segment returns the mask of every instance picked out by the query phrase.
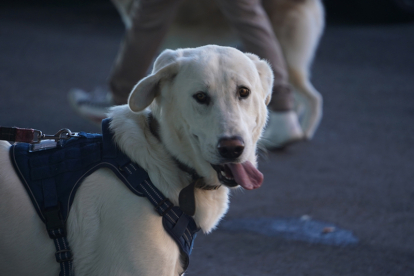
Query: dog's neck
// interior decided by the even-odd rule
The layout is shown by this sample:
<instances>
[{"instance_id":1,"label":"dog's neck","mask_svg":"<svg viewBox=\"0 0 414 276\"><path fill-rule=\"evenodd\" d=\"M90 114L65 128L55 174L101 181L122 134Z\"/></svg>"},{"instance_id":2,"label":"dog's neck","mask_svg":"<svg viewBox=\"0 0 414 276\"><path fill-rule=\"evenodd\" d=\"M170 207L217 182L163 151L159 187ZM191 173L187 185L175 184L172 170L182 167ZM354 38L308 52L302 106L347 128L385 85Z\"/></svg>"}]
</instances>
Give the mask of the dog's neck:
<instances>
[{"instance_id":1,"label":"dog's neck","mask_svg":"<svg viewBox=\"0 0 414 276\"><path fill-rule=\"evenodd\" d=\"M150 112L147 117L148 126L151 133L161 144L162 142L159 132L159 128L160 126L158 120L154 117L152 113ZM186 165L181 162L175 157L173 155L169 154L174 161L177 165L178 168L183 171L190 175L193 181L195 181L200 178L201 178L196 171L196 170Z\"/></svg>"},{"instance_id":2,"label":"dog's neck","mask_svg":"<svg viewBox=\"0 0 414 276\"><path fill-rule=\"evenodd\" d=\"M183 163L171 154L169 154L176 164L179 169L188 174L192 178L192 182L196 183L196 188L199 188L205 190L214 190L218 189L222 185L218 186L213 186L207 185L203 182L198 180L202 178L197 172L195 169L188 166ZM158 120L154 117L152 113L150 112L147 117L148 126L151 133L160 143L162 143L161 136L160 138L159 130L160 126Z\"/></svg>"},{"instance_id":3,"label":"dog's neck","mask_svg":"<svg viewBox=\"0 0 414 276\"><path fill-rule=\"evenodd\" d=\"M159 128L160 126L158 120L154 117L152 113L150 112L147 117L148 126L151 133L161 144L162 142L159 132ZM186 165L181 162L175 157L173 155L169 154L173 159L176 163L178 168L187 173L192 177L193 181L198 179L201 178L196 171L196 170Z\"/></svg>"},{"instance_id":4,"label":"dog's neck","mask_svg":"<svg viewBox=\"0 0 414 276\"><path fill-rule=\"evenodd\" d=\"M195 197L195 193L194 189L196 188L204 190L215 190L219 189L222 185L216 186L212 186L205 184L202 177L197 173L195 169L188 166L179 161L177 158L170 154L169 154L176 164L179 169L184 172L188 174L192 179L191 183L181 190L179 196L179 204L181 209L186 213L191 216L195 215L196 208ZM150 111L147 117L148 126L151 133L161 144L162 142L159 132L159 123Z\"/></svg>"},{"instance_id":5,"label":"dog's neck","mask_svg":"<svg viewBox=\"0 0 414 276\"><path fill-rule=\"evenodd\" d=\"M161 141L161 139L159 133L159 124L158 120L156 120L151 112L149 112L147 116L147 121L149 128L150 131L153 136L157 138L160 143Z\"/></svg>"}]
</instances>

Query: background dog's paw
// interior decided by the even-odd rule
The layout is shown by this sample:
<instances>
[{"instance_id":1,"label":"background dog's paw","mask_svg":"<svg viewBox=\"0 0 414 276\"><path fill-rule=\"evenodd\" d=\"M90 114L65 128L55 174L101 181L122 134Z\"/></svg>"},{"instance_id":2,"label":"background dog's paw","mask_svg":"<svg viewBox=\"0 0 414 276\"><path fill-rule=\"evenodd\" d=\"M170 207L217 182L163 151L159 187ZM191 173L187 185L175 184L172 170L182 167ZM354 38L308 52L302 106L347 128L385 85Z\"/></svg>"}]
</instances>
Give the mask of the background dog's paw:
<instances>
[{"instance_id":1,"label":"background dog's paw","mask_svg":"<svg viewBox=\"0 0 414 276\"><path fill-rule=\"evenodd\" d=\"M261 139L259 142L261 145L268 149L272 149L281 148L291 143L305 139L304 138L304 134L300 125L297 114L293 111L283 112L277 112L269 111L269 121Z\"/></svg>"}]
</instances>

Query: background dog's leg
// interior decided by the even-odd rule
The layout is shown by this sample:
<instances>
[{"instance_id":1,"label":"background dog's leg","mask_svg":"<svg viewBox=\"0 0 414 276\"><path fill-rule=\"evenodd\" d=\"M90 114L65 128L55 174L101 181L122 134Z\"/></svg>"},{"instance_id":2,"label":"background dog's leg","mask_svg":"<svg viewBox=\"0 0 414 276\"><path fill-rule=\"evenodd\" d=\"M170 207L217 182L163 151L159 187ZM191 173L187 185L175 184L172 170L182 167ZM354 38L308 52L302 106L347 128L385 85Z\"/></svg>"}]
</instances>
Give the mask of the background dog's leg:
<instances>
[{"instance_id":1,"label":"background dog's leg","mask_svg":"<svg viewBox=\"0 0 414 276\"><path fill-rule=\"evenodd\" d=\"M309 71L316 49L324 28L324 11L323 6L320 0L265 0L263 2L272 22L275 33L278 38L285 56L289 73L290 81L294 88L295 94L296 110L300 118L300 123L306 138L312 138L319 124L322 114L322 97L316 89L312 85L309 79L310 76Z\"/></svg>"},{"instance_id":2,"label":"background dog's leg","mask_svg":"<svg viewBox=\"0 0 414 276\"><path fill-rule=\"evenodd\" d=\"M134 0L111 0L111 1L114 5L119 13L124 24L127 29L131 27L132 26L131 15L132 5L134 4Z\"/></svg>"}]
</instances>

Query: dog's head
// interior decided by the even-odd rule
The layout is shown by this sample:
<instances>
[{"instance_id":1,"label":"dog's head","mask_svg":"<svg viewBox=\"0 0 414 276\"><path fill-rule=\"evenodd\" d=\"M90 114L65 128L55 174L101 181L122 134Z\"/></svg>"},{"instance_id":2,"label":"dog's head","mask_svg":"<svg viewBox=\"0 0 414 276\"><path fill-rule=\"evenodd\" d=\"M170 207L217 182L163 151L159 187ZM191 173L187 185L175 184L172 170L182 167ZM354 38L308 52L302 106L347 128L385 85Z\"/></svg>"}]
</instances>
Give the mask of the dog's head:
<instances>
[{"instance_id":1,"label":"dog's head","mask_svg":"<svg viewBox=\"0 0 414 276\"><path fill-rule=\"evenodd\" d=\"M246 189L254 189L261 185L263 178L261 174L256 168L256 144L261 135L267 116L266 104L270 101L273 79L273 74L269 65L255 55L243 53L233 48L210 45L192 49L166 50L156 59L152 74L140 81L134 88L130 95L128 105L133 112L139 112L151 105L152 114L159 122L159 134L168 151L184 164L196 170L199 175L204 177L208 183L217 183L217 180L230 187L240 185Z\"/></svg>"}]
</instances>

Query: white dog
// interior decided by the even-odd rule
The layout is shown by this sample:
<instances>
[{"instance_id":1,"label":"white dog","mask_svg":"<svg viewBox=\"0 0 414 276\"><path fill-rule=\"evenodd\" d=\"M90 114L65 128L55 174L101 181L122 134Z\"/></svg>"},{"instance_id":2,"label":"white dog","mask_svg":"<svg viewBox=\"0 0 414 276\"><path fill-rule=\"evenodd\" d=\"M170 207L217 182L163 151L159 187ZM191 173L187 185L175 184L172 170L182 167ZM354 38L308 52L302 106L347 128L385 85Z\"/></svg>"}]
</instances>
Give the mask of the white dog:
<instances>
[{"instance_id":1,"label":"white dog","mask_svg":"<svg viewBox=\"0 0 414 276\"><path fill-rule=\"evenodd\" d=\"M191 176L177 166L176 160L194 170L204 179L206 185L220 187L212 190L195 189L196 209L194 220L204 233L212 231L228 209L228 199L229 187L240 186L247 190L258 188L263 180L263 176L256 168L256 145L260 137L267 118L266 104L270 101L273 78L271 69L266 62L251 54L245 54L233 48L215 46L211 45L193 49L165 50L156 61L152 74L140 81L131 92L128 105L114 107L109 115L112 119L111 126L117 146L127 154L129 158L146 170L155 186L178 207L178 193L191 182ZM74 275L149 275L179 275L183 270L178 246L163 228L160 217L146 198L135 196L109 169L99 169L84 180L75 197L67 222L68 239L74 256ZM10 162L8 142L0 141L0 275L28 275L55 276L59 274L59 265L54 259L55 248ZM157 124L151 126L148 119L150 115Z\"/></svg>"}]
</instances>

